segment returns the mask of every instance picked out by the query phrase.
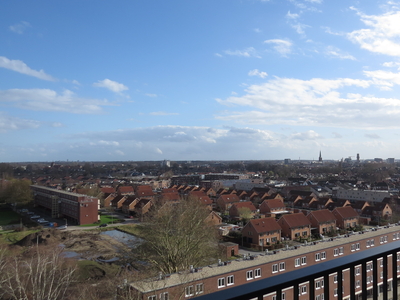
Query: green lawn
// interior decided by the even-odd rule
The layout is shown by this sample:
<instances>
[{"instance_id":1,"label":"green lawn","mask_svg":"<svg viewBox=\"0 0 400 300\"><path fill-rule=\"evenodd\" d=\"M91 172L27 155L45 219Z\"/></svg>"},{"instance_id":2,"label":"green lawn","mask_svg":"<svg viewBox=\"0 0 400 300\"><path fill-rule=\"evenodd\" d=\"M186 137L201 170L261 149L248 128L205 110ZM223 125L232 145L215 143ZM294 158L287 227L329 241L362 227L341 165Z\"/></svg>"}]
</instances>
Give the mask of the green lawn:
<instances>
[{"instance_id":1,"label":"green lawn","mask_svg":"<svg viewBox=\"0 0 400 300\"><path fill-rule=\"evenodd\" d=\"M10 231L0 231L0 245L11 244L13 244L21 240L26 236L32 233L39 231L40 230L36 229L34 230L27 230L18 232Z\"/></svg>"},{"instance_id":2,"label":"green lawn","mask_svg":"<svg viewBox=\"0 0 400 300\"><path fill-rule=\"evenodd\" d=\"M109 224L113 224L122 223L120 222L124 220L121 220L114 217L112 217L108 215L100 215L100 221L93 224L79 225L80 227L84 227L99 226L99 225L104 223Z\"/></svg>"},{"instance_id":3,"label":"green lawn","mask_svg":"<svg viewBox=\"0 0 400 300\"><path fill-rule=\"evenodd\" d=\"M20 222L20 215L11 210L7 210L3 211L4 210L0 211L0 226L2 226L12 224L16 224Z\"/></svg>"}]
</instances>

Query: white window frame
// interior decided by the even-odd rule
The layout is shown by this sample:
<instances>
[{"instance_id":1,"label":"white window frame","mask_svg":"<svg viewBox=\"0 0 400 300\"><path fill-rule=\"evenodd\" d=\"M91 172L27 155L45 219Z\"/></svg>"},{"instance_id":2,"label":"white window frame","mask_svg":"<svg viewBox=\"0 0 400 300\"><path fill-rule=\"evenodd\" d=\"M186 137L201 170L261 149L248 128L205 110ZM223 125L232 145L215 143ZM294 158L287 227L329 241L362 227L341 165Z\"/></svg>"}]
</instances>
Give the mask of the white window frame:
<instances>
[{"instance_id":1,"label":"white window frame","mask_svg":"<svg viewBox=\"0 0 400 300\"><path fill-rule=\"evenodd\" d=\"M254 277L257 278L261 277L261 268L258 268L254 270Z\"/></svg>"},{"instance_id":2,"label":"white window frame","mask_svg":"<svg viewBox=\"0 0 400 300\"><path fill-rule=\"evenodd\" d=\"M254 278L253 271L254 270L250 270L246 272L246 279L248 280L252 280Z\"/></svg>"},{"instance_id":3,"label":"white window frame","mask_svg":"<svg viewBox=\"0 0 400 300\"><path fill-rule=\"evenodd\" d=\"M229 286L234 284L234 275L231 275L227 276L227 286Z\"/></svg>"},{"instance_id":4,"label":"white window frame","mask_svg":"<svg viewBox=\"0 0 400 300\"><path fill-rule=\"evenodd\" d=\"M194 286L192 285L188 286L186 286L185 289L185 297L190 297L194 295Z\"/></svg>"},{"instance_id":5,"label":"white window frame","mask_svg":"<svg viewBox=\"0 0 400 300\"><path fill-rule=\"evenodd\" d=\"M315 261L320 261L320 256L321 258L320 253L316 253L315 256Z\"/></svg>"},{"instance_id":6,"label":"white window frame","mask_svg":"<svg viewBox=\"0 0 400 300\"><path fill-rule=\"evenodd\" d=\"M295 267L297 267L301 266L301 262L300 264L301 260L300 258L295 258Z\"/></svg>"},{"instance_id":7,"label":"white window frame","mask_svg":"<svg viewBox=\"0 0 400 300\"><path fill-rule=\"evenodd\" d=\"M278 264L273 264L272 267L272 273L277 273L279 269L278 268Z\"/></svg>"},{"instance_id":8,"label":"white window frame","mask_svg":"<svg viewBox=\"0 0 400 300\"><path fill-rule=\"evenodd\" d=\"M306 265L307 263L307 258L308 257L304 256L302 257L301 258L301 265Z\"/></svg>"},{"instance_id":9,"label":"white window frame","mask_svg":"<svg viewBox=\"0 0 400 300\"><path fill-rule=\"evenodd\" d=\"M162 292L164 293L160 293L159 298L161 300L169 300L169 296L168 292Z\"/></svg>"},{"instance_id":10,"label":"white window frame","mask_svg":"<svg viewBox=\"0 0 400 300\"><path fill-rule=\"evenodd\" d=\"M285 262L280 262L279 265L279 271L285 271Z\"/></svg>"},{"instance_id":11,"label":"white window frame","mask_svg":"<svg viewBox=\"0 0 400 300\"><path fill-rule=\"evenodd\" d=\"M157 300L157 296L155 295L151 295L153 296L148 296L148 298L146 299L151 300Z\"/></svg>"},{"instance_id":12,"label":"white window frame","mask_svg":"<svg viewBox=\"0 0 400 300\"><path fill-rule=\"evenodd\" d=\"M339 249L339 255L343 255L344 253L344 249L345 248L341 247Z\"/></svg>"},{"instance_id":13,"label":"white window frame","mask_svg":"<svg viewBox=\"0 0 400 300\"><path fill-rule=\"evenodd\" d=\"M325 260L326 258L326 252L324 251L322 252L321 253L321 260Z\"/></svg>"},{"instance_id":14,"label":"white window frame","mask_svg":"<svg viewBox=\"0 0 400 300\"><path fill-rule=\"evenodd\" d=\"M222 278L218 278L218 288L221 288L225 287L225 277L220 277Z\"/></svg>"},{"instance_id":15,"label":"white window frame","mask_svg":"<svg viewBox=\"0 0 400 300\"><path fill-rule=\"evenodd\" d=\"M336 248L334 250L334 256L338 256L339 254L339 250L340 249Z\"/></svg>"},{"instance_id":16,"label":"white window frame","mask_svg":"<svg viewBox=\"0 0 400 300\"><path fill-rule=\"evenodd\" d=\"M196 295L201 294L204 292L204 284L202 283L198 283L200 284L196 284L195 291Z\"/></svg>"}]
</instances>

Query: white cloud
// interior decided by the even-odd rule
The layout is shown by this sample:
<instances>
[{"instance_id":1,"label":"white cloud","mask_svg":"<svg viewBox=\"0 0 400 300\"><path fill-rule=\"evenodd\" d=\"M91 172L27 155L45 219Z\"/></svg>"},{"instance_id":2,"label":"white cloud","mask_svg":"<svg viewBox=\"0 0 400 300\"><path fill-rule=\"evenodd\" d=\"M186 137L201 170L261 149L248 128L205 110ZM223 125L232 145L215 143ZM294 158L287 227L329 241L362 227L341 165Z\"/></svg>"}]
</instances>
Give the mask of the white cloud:
<instances>
[{"instance_id":1,"label":"white cloud","mask_svg":"<svg viewBox=\"0 0 400 300\"><path fill-rule=\"evenodd\" d=\"M357 59L353 56L347 53L345 53L338 48L337 47L329 46L325 49L325 54L331 57L334 57L342 59L356 60Z\"/></svg>"},{"instance_id":2,"label":"white cloud","mask_svg":"<svg viewBox=\"0 0 400 300\"><path fill-rule=\"evenodd\" d=\"M150 97L156 97L159 95L155 94L146 93L145 96Z\"/></svg>"},{"instance_id":3,"label":"white cloud","mask_svg":"<svg viewBox=\"0 0 400 300\"><path fill-rule=\"evenodd\" d=\"M26 29L30 27L31 27L30 23L25 21L21 21L21 22L14 25L9 26L9 29L13 32L20 34L23 34Z\"/></svg>"},{"instance_id":4,"label":"white cloud","mask_svg":"<svg viewBox=\"0 0 400 300\"><path fill-rule=\"evenodd\" d=\"M20 73L38 78L44 80L53 81L57 80L50 75L46 74L43 70L37 71L30 68L23 62L19 60L11 60L3 56L0 56L0 67L12 70Z\"/></svg>"},{"instance_id":5,"label":"white cloud","mask_svg":"<svg viewBox=\"0 0 400 300\"><path fill-rule=\"evenodd\" d=\"M6 115L5 113L0 112L0 132L3 133L7 132L12 131L27 129L35 129L39 127L40 125L40 121L22 119L15 117Z\"/></svg>"},{"instance_id":6,"label":"white cloud","mask_svg":"<svg viewBox=\"0 0 400 300\"><path fill-rule=\"evenodd\" d=\"M380 139L380 136L379 135L370 133L371 134L365 134L365 137L372 139Z\"/></svg>"},{"instance_id":7,"label":"white cloud","mask_svg":"<svg viewBox=\"0 0 400 300\"><path fill-rule=\"evenodd\" d=\"M399 71L400 69L400 62L386 62L382 64L384 67L394 67L398 68Z\"/></svg>"},{"instance_id":8,"label":"white cloud","mask_svg":"<svg viewBox=\"0 0 400 300\"><path fill-rule=\"evenodd\" d=\"M286 18L291 19L297 19L299 16L299 14L294 13L292 14L289 10L287 14L286 13Z\"/></svg>"},{"instance_id":9,"label":"white cloud","mask_svg":"<svg viewBox=\"0 0 400 300\"><path fill-rule=\"evenodd\" d=\"M253 32L260 33L262 32L262 30L258 28L254 28L253 30L255 31Z\"/></svg>"},{"instance_id":10,"label":"white cloud","mask_svg":"<svg viewBox=\"0 0 400 300\"><path fill-rule=\"evenodd\" d=\"M234 56L251 57L261 58L261 57L253 47L250 47L243 50L237 50L233 51L229 50L224 51L225 54Z\"/></svg>"},{"instance_id":11,"label":"white cloud","mask_svg":"<svg viewBox=\"0 0 400 300\"><path fill-rule=\"evenodd\" d=\"M107 100L90 99L77 97L72 91L66 90L61 94L59 94L55 91L48 89L11 89L7 90L0 90L0 102L7 102L18 108L39 111L51 111L66 112L80 114L95 114L103 112L102 106L111 105Z\"/></svg>"},{"instance_id":12,"label":"white cloud","mask_svg":"<svg viewBox=\"0 0 400 300\"><path fill-rule=\"evenodd\" d=\"M283 56L287 56L286 55L291 53L291 50L292 44L290 41L279 39L270 39L263 42L267 44L272 44L274 49Z\"/></svg>"},{"instance_id":13,"label":"white cloud","mask_svg":"<svg viewBox=\"0 0 400 300\"><path fill-rule=\"evenodd\" d=\"M101 87L106 88L116 93L120 93L123 91L128 90L128 87L127 87L123 84L107 79L103 79L105 80L100 80L92 85L96 87Z\"/></svg>"},{"instance_id":14,"label":"white cloud","mask_svg":"<svg viewBox=\"0 0 400 300\"><path fill-rule=\"evenodd\" d=\"M372 80L364 80L345 78L330 80L318 78L307 80L277 77L262 84L249 86L246 90L246 94L242 96L231 96L224 100L216 99L220 103L230 108L216 116L217 119L242 124L278 125L303 126L329 126L333 127L375 129L380 128L400 128L397 120L400 116L400 99L376 97L368 94L364 95L360 93L344 93L346 88L353 90L367 88L373 86L379 86L383 83ZM234 107L240 107L239 111Z\"/></svg>"},{"instance_id":15,"label":"white cloud","mask_svg":"<svg viewBox=\"0 0 400 300\"><path fill-rule=\"evenodd\" d=\"M323 137L319 134L316 132L312 130L310 130L306 132L296 133L291 136L292 139L306 140L310 140L323 139Z\"/></svg>"},{"instance_id":16,"label":"white cloud","mask_svg":"<svg viewBox=\"0 0 400 300\"><path fill-rule=\"evenodd\" d=\"M353 31L347 34L348 39L355 43L360 45L362 48L372 52L392 56L400 56L400 44L399 40L400 36L400 11L386 13L382 15L367 15L357 11L358 15L360 16L361 20L368 28Z\"/></svg>"},{"instance_id":17,"label":"white cloud","mask_svg":"<svg viewBox=\"0 0 400 300\"><path fill-rule=\"evenodd\" d=\"M156 116L160 116L175 115L180 115L177 113L171 113L159 111L160 112L151 112L150 115Z\"/></svg>"},{"instance_id":18,"label":"white cloud","mask_svg":"<svg viewBox=\"0 0 400 300\"><path fill-rule=\"evenodd\" d=\"M263 78L265 78L269 75L265 72L261 72L257 69L255 69L250 71L249 71L248 75L251 76L257 76Z\"/></svg>"}]
</instances>

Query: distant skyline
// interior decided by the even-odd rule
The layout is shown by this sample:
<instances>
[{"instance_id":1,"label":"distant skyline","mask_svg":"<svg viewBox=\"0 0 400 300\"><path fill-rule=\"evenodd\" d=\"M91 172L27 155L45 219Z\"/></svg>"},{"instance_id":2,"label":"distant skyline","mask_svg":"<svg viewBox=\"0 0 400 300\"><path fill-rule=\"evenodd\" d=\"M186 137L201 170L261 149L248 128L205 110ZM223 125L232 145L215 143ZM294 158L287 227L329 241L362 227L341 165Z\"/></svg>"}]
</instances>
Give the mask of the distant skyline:
<instances>
[{"instance_id":1,"label":"distant skyline","mask_svg":"<svg viewBox=\"0 0 400 300\"><path fill-rule=\"evenodd\" d=\"M362 159L399 157L400 147L400 1L318 0L261 0L81 1L21 1L3 1L0 6L0 162L39 161L100 161L273 160L293 159L318 160L319 150L324 160L338 160L359 154Z\"/></svg>"}]
</instances>

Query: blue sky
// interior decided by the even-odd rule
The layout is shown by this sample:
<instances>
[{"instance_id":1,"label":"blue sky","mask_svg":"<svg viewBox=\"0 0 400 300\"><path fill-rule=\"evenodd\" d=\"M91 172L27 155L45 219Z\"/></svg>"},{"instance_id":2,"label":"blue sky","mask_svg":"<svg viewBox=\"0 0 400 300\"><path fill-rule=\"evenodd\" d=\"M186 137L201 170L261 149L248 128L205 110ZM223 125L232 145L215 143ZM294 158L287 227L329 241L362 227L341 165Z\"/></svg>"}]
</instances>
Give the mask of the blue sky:
<instances>
[{"instance_id":1,"label":"blue sky","mask_svg":"<svg viewBox=\"0 0 400 300\"><path fill-rule=\"evenodd\" d=\"M75 160L88 161L136 160L184 160L317 159L320 150L324 159L339 159L360 154L361 158L390 157L399 158L400 82L400 1L306 0L236 0L104 1L16 1L2 1L0 8L0 155L2 162Z\"/></svg>"}]
</instances>

